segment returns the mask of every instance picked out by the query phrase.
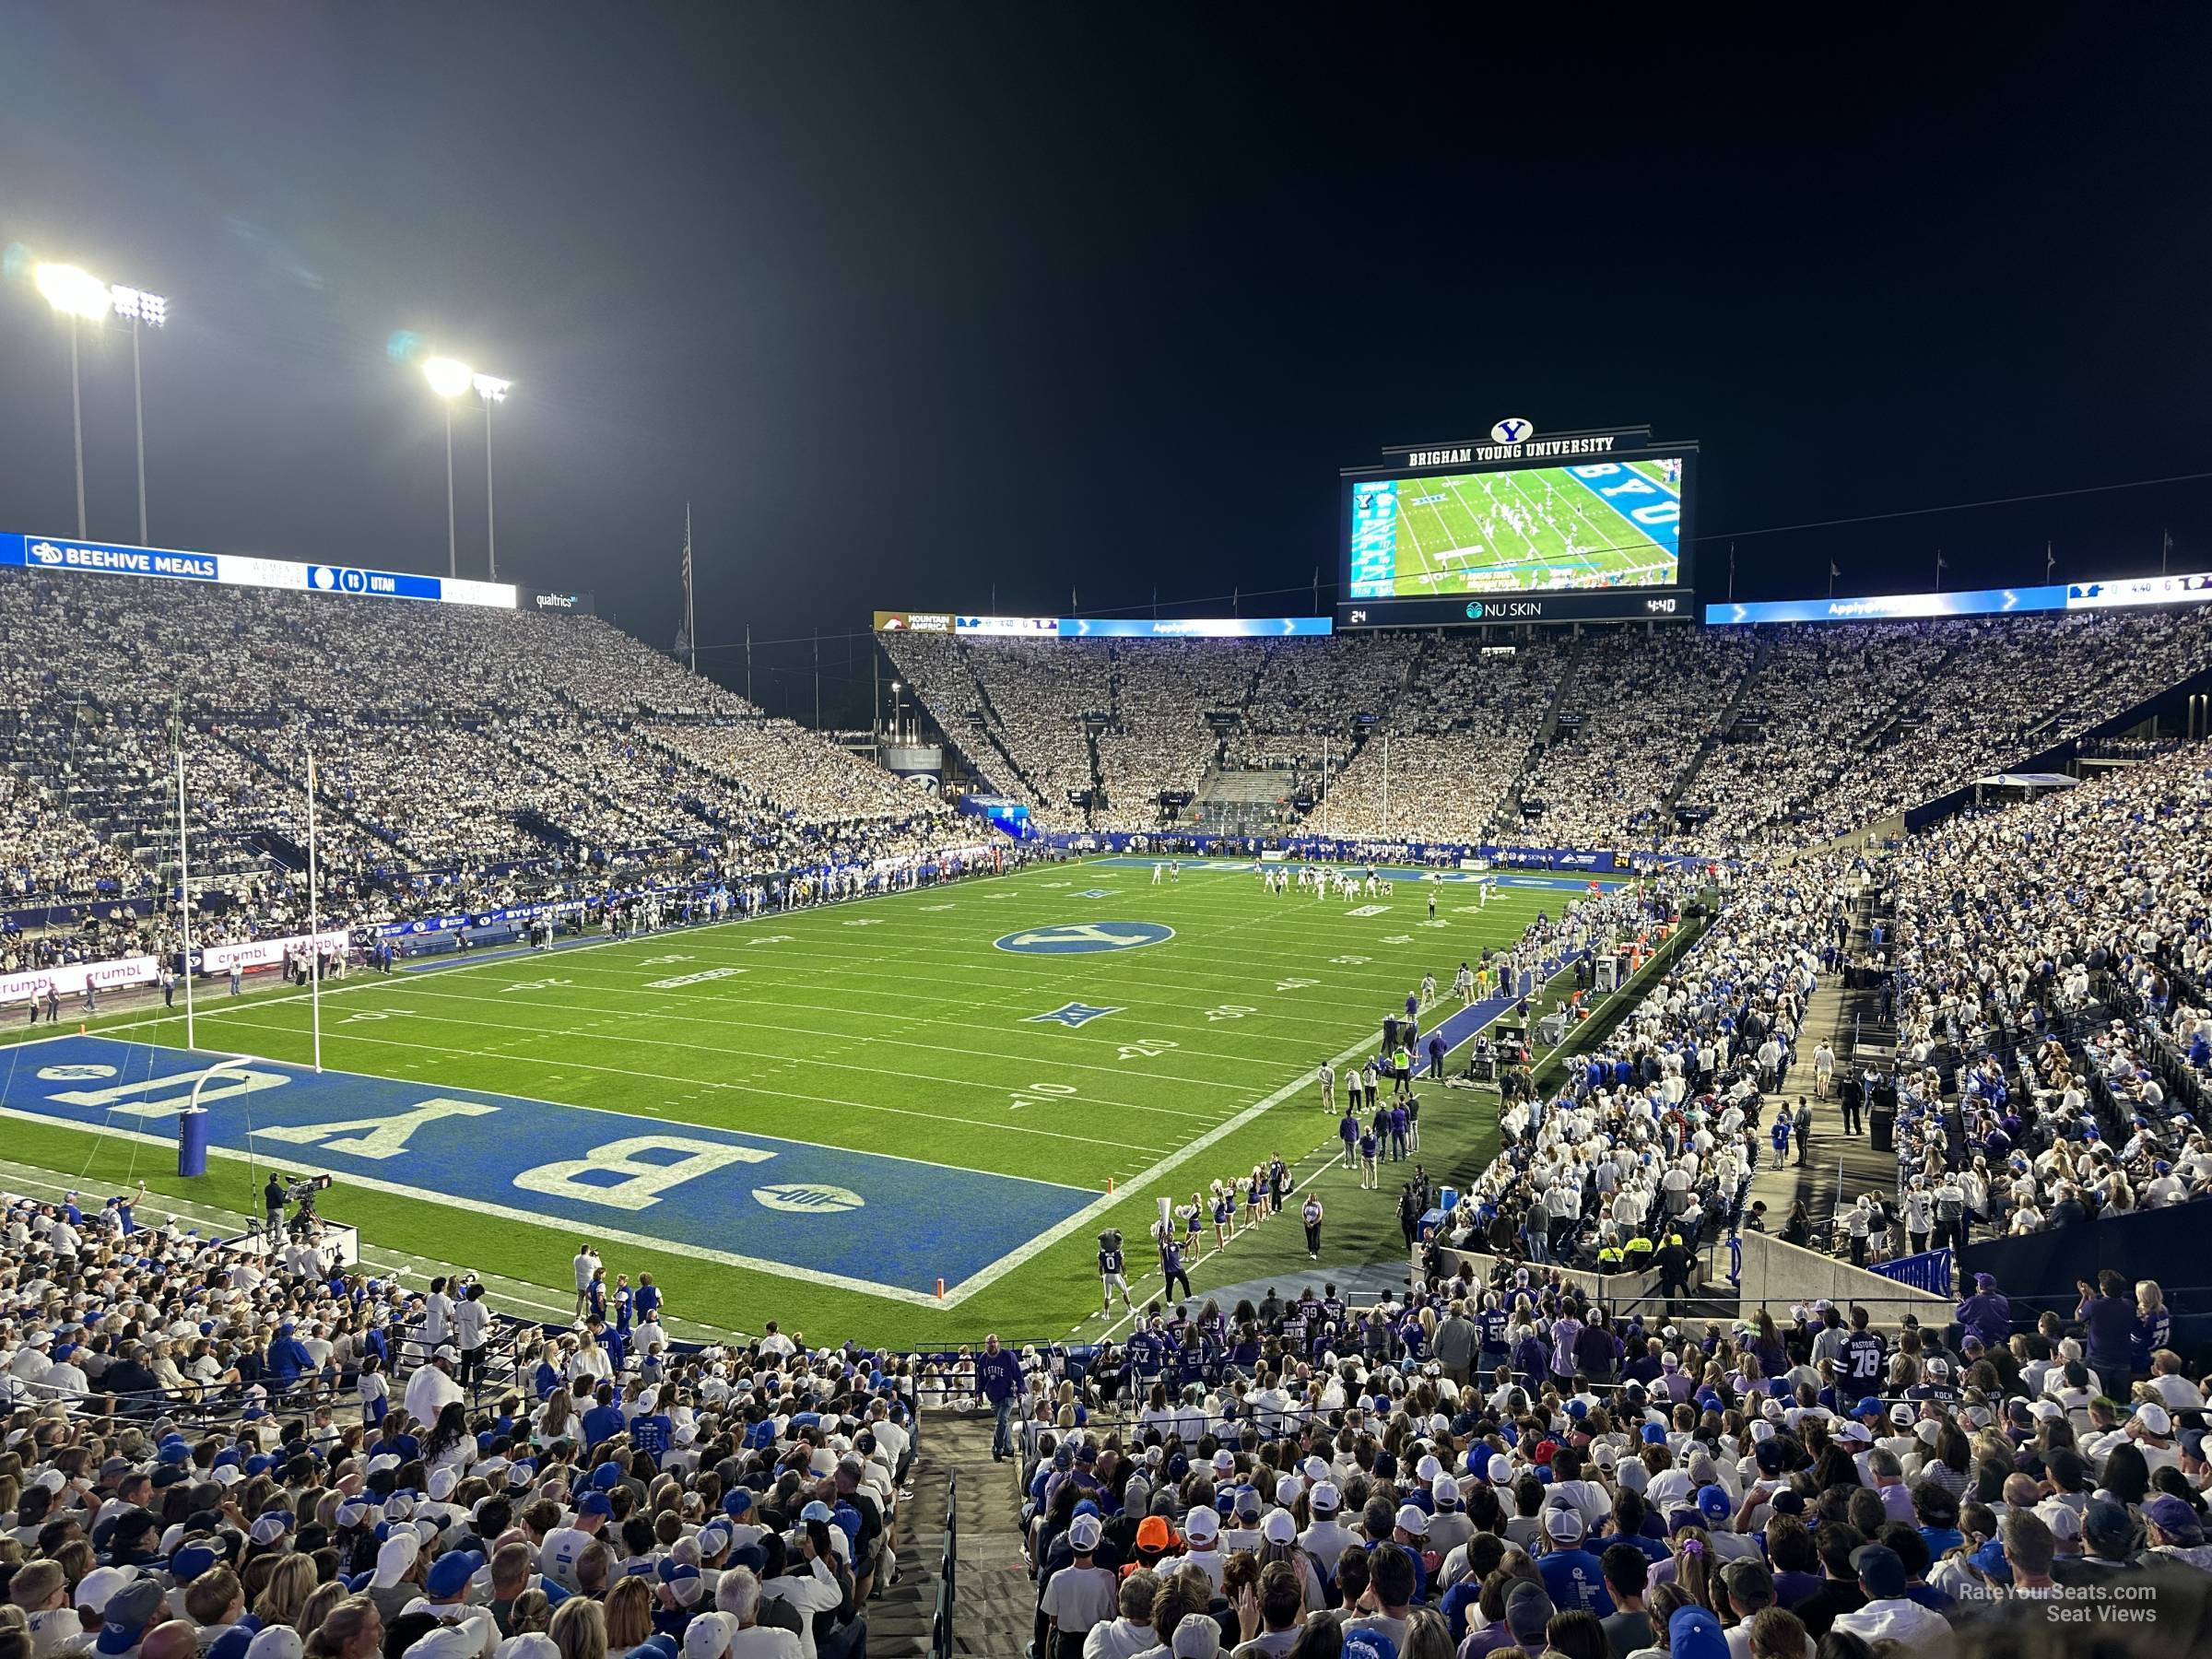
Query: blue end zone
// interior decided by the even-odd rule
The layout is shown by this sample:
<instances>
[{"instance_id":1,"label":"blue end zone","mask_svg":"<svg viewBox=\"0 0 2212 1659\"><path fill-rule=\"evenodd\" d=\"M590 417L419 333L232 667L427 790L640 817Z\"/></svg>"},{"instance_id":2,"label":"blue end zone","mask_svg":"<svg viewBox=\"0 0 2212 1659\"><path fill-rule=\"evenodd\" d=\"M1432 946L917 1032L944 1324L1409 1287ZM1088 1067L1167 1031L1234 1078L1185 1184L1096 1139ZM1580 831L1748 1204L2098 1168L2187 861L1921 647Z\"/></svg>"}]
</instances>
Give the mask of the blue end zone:
<instances>
[{"instance_id":1,"label":"blue end zone","mask_svg":"<svg viewBox=\"0 0 2212 1659\"><path fill-rule=\"evenodd\" d=\"M1671 559L1679 559L1679 494L1623 463L1600 463L1569 467L1569 474L1600 502L1618 515L1636 535L1653 542Z\"/></svg>"},{"instance_id":2,"label":"blue end zone","mask_svg":"<svg viewBox=\"0 0 2212 1659\"><path fill-rule=\"evenodd\" d=\"M211 1148L289 1170L329 1171L339 1182L508 1218L917 1302L934 1303L940 1277L948 1292L1093 1203L1100 1194L1074 1187L548 1101L253 1060L240 1074L219 1073L202 1090ZM171 1145L194 1084L214 1063L214 1056L112 1039L78 1035L12 1047L0 1088L0 1114L135 1134Z\"/></svg>"}]
</instances>

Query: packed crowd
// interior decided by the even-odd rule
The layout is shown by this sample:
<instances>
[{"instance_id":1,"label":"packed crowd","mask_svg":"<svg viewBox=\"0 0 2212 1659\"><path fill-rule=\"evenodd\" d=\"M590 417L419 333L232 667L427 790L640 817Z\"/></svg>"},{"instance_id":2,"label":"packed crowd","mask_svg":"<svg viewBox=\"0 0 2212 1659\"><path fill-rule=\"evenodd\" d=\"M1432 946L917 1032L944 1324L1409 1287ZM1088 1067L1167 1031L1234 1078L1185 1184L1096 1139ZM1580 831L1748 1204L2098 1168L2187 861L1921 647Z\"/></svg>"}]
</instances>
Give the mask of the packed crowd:
<instances>
[{"instance_id":1,"label":"packed crowd","mask_svg":"<svg viewBox=\"0 0 2212 1659\"><path fill-rule=\"evenodd\" d=\"M1049 828L1149 828L1160 789L1196 788L1209 768L1288 770L1313 794L1305 830L1380 838L1482 840L1762 855L1820 844L2059 743L2212 666L2212 609L2172 610L1701 630L1619 628L1574 642L1546 634L1493 653L1481 635L1344 634L1325 640L1144 642L964 640L922 634L887 636L888 649L956 750L992 784L1030 801ZM1100 785L1107 802L1087 815L1067 796ZM1206 713L1236 716L1218 732ZM1339 774L1320 790L1324 761Z\"/></svg>"},{"instance_id":2,"label":"packed crowd","mask_svg":"<svg viewBox=\"0 0 2212 1659\"><path fill-rule=\"evenodd\" d=\"M1253 676L1264 659L1232 640L1119 641L1113 649L1113 721L1096 738L1099 776L1105 792L1105 809L1091 816L1095 828L1143 830L1160 821L1158 798L1163 791L1196 793L1219 758L1223 738L1208 716L1241 708L1251 692Z\"/></svg>"},{"instance_id":3,"label":"packed crowd","mask_svg":"<svg viewBox=\"0 0 2212 1659\"><path fill-rule=\"evenodd\" d=\"M595 618L383 602L182 584L156 602L128 582L22 573L0 584L0 670L15 706L0 725L0 877L15 901L71 903L85 933L34 948L59 959L119 932L152 943L172 922L133 920L125 904L173 892L180 732L199 936L249 936L305 917L308 757L317 763L317 846L324 912L353 926L391 920L418 907L472 908L615 878L630 887L661 879L759 878L824 864L914 856L954 835L949 806L813 734L773 720Z\"/></svg>"},{"instance_id":4,"label":"packed crowd","mask_svg":"<svg viewBox=\"0 0 2212 1659\"><path fill-rule=\"evenodd\" d=\"M1079 1362L998 1381L1057 1404L1025 1467L1024 1537L1037 1588L1035 1652L1059 1658L1277 1659L1558 1653L1565 1659L1796 1659L2012 1652L2060 1605L2134 1597L2166 1641L2203 1640L2212 1591L2205 1388L2163 1347L2143 1367L2085 1364L2082 1327L2018 1335L1999 1324L1879 1327L1865 1309L1820 1305L1732 1326L1607 1311L1597 1282L1560 1269L1468 1263L1361 1315L1312 1290L1175 1317L1175 1326L1225 1320L1250 1351L1216 1383L1154 1391L1121 1409Z\"/></svg>"},{"instance_id":5,"label":"packed crowd","mask_svg":"<svg viewBox=\"0 0 2212 1659\"><path fill-rule=\"evenodd\" d=\"M1689 1253L1737 1225L1752 1172L1759 1168L1771 1101L1800 1061L1798 1033L1830 943L1846 927L1853 887L1865 874L1837 854L1776 875L1735 883L1716 919L1601 1042L1578 1062L1555 1097L1508 1088L1500 1153L1463 1195L1442 1229L1452 1245L1517 1262L1561 1262L1615 1271L1657 1270L1677 1295L1688 1286ZM1665 880L1578 908L1576 921L1615 937L1655 938L1661 924L1678 920L1677 883Z\"/></svg>"},{"instance_id":6,"label":"packed crowd","mask_svg":"<svg viewBox=\"0 0 2212 1659\"><path fill-rule=\"evenodd\" d=\"M1547 637L1509 648L1488 646L1473 636L1433 641L1422 653L1404 691L1330 786L1310 826L1326 834L1390 839L1440 839L1474 843L1486 840L1500 828L1500 812L1523 773L1530 750L1552 701L1567 647Z\"/></svg>"},{"instance_id":7,"label":"packed crowd","mask_svg":"<svg viewBox=\"0 0 2212 1659\"><path fill-rule=\"evenodd\" d=\"M1909 840L1882 873L1893 908L1903 1230L1925 1239L1930 1209L2002 1232L2022 1231L2212 1194L2212 1143L2199 1124L2212 1091L2212 751L2201 745L2170 752L2036 802L1953 820Z\"/></svg>"},{"instance_id":8,"label":"packed crowd","mask_svg":"<svg viewBox=\"0 0 2212 1659\"><path fill-rule=\"evenodd\" d=\"M1342 638L1315 650L1316 641L1283 641L1265 648L1237 731L1229 739L1224 763L1244 769L1290 769L1309 779L1319 780L1324 768L1342 768L1351 746L1359 715L1379 715L1394 705L1412 665L1424 654L1423 641L1412 634L1386 633ZM1462 717L1469 712L1463 704L1452 712Z\"/></svg>"},{"instance_id":9,"label":"packed crowd","mask_svg":"<svg viewBox=\"0 0 2212 1659\"><path fill-rule=\"evenodd\" d=\"M672 1343L652 1277L609 1278L588 1244L578 1252L578 1316L573 1328L500 1342L481 1284L441 1275L417 1290L342 1269L300 1224L272 1253L210 1241L146 1214L144 1189L97 1208L6 1199L7 1320L0 1324L0 1388L13 1415L0 1465L1 1641L23 1654L98 1653L111 1659L831 1659L865 1652L867 1600L888 1579L916 1425L911 1365L853 1347L807 1350L770 1325L745 1347Z\"/></svg>"},{"instance_id":10,"label":"packed crowd","mask_svg":"<svg viewBox=\"0 0 2212 1659\"><path fill-rule=\"evenodd\" d=\"M1073 642L891 635L888 648L947 738L987 784L1028 799L1043 828L1156 828L1161 791L1200 790L1214 765L1288 769L1316 785L1324 758L1342 774L1312 793L1332 833L1413 840L1482 838L1746 853L1820 841L2058 740L2212 664L2212 621L2203 610L1775 629L1611 631L1575 646L1546 638L1493 653L1476 636L1347 635L1326 640ZM154 890L174 828L171 687L182 686L189 802L209 877L265 875L278 842L303 839L305 755L320 756L328 812L320 827L333 875L477 868L560 854L590 859L710 841L790 862L823 825L879 823L944 811L922 791L677 669L669 660L592 618L426 606L408 611L407 650L391 650L382 604L191 588L153 604L126 584L24 575L0 586L0 670L16 705L0 727L0 879L18 900L139 897ZM1677 795L1705 817L1678 835L1666 810ZM1547 743L1534 742L1554 708L1562 719Z\"/></svg>"},{"instance_id":11,"label":"packed crowd","mask_svg":"<svg viewBox=\"0 0 2212 1659\"><path fill-rule=\"evenodd\" d=\"M1757 636L1744 629L1642 630L1624 629L1586 641L1573 663L1566 701L1576 719L1533 760L1520 786L1525 826L1517 839L1560 846L1652 845L1671 825L1665 817L1679 780L1735 696L1756 654Z\"/></svg>"},{"instance_id":12,"label":"packed crowd","mask_svg":"<svg viewBox=\"0 0 2212 1659\"><path fill-rule=\"evenodd\" d=\"M2067 739L2212 665L2212 611L2100 612L1984 619L1787 628L1777 631L1766 664L1747 688L1747 708L1764 714L1763 741L1724 745L1695 778L1686 797L1716 809L1711 830L1694 838L1700 850L1732 852L1830 840Z\"/></svg>"}]
</instances>

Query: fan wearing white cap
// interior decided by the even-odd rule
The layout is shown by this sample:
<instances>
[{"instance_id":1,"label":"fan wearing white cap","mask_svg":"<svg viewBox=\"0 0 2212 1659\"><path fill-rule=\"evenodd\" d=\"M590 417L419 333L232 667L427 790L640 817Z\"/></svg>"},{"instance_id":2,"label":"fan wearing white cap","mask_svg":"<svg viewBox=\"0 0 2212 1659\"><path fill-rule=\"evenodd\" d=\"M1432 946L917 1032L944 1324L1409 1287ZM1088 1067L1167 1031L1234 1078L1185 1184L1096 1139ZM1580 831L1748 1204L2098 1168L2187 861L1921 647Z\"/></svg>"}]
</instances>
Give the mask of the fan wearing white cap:
<instances>
[{"instance_id":1,"label":"fan wearing white cap","mask_svg":"<svg viewBox=\"0 0 2212 1659\"><path fill-rule=\"evenodd\" d=\"M1317 1482L1309 1494L1309 1508L1313 1520L1299 1539L1302 1547L1312 1554L1333 1576L1344 1550L1360 1542L1358 1536L1336 1520L1341 1505L1341 1494L1333 1480Z\"/></svg>"},{"instance_id":2,"label":"fan wearing white cap","mask_svg":"<svg viewBox=\"0 0 2212 1659\"><path fill-rule=\"evenodd\" d=\"M478 1653L488 1653L497 1644L497 1632L487 1618L480 1622L492 1630L493 1647L480 1647L477 1629L474 1623L441 1624L429 1631L404 1651L403 1659L476 1659Z\"/></svg>"},{"instance_id":3,"label":"fan wearing white cap","mask_svg":"<svg viewBox=\"0 0 2212 1659\"><path fill-rule=\"evenodd\" d=\"M1587 1530L1582 1514L1573 1507L1547 1507L1540 1511L1542 1547L1536 1559L1537 1568L1554 1605L1562 1611L1587 1610L1602 1618L1611 1617L1615 1608L1605 1583L1599 1558L1583 1547Z\"/></svg>"},{"instance_id":4,"label":"fan wearing white cap","mask_svg":"<svg viewBox=\"0 0 2212 1659\"><path fill-rule=\"evenodd\" d=\"M1428 1547L1441 1556L1466 1543L1477 1530L1463 1507L1463 1495L1457 1479L1448 1474L1437 1477L1430 1489L1435 1512L1429 1518Z\"/></svg>"},{"instance_id":5,"label":"fan wearing white cap","mask_svg":"<svg viewBox=\"0 0 2212 1659\"><path fill-rule=\"evenodd\" d=\"M1050 1654L1080 1653L1092 1628L1113 1620L1117 1608L1118 1585L1114 1572L1095 1563L1094 1555L1101 1540L1102 1529L1099 1516L1077 1515L1069 1525L1068 1540L1075 1556L1071 1563L1052 1573L1045 1583L1039 1606L1052 1627Z\"/></svg>"},{"instance_id":6,"label":"fan wearing white cap","mask_svg":"<svg viewBox=\"0 0 2212 1659\"><path fill-rule=\"evenodd\" d=\"M1219 1547L1220 1530L1218 1516L1211 1506L1194 1507L1185 1516L1182 1529L1186 1544L1185 1562L1197 1567L1206 1574L1216 1592L1221 1589L1228 1558Z\"/></svg>"}]
</instances>

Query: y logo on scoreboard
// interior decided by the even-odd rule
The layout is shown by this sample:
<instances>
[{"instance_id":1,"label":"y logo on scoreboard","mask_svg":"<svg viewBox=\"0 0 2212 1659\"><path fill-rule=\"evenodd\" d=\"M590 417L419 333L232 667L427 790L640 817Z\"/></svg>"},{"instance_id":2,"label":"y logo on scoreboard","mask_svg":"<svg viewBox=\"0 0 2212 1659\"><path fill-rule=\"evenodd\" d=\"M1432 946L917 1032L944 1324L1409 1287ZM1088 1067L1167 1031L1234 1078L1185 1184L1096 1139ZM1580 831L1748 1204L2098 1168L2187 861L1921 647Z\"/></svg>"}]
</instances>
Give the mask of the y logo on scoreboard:
<instances>
[{"instance_id":1,"label":"y logo on scoreboard","mask_svg":"<svg viewBox=\"0 0 2212 1659\"><path fill-rule=\"evenodd\" d=\"M1493 442L1504 445L1522 443L1534 435L1533 425L1525 419L1518 418L1508 418L1496 423L1491 429L1490 436Z\"/></svg>"},{"instance_id":2,"label":"y logo on scoreboard","mask_svg":"<svg viewBox=\"0 0 2212 1659\"><path fill-rule=\"evenodd\" d=\"M1172 927L1141 921L1062 924L1025 930L1003 935L994 941L995 948L1019 954L1079 954L1129 949L1152 945L1174 936Z\"/></svg>"}]
</instances>

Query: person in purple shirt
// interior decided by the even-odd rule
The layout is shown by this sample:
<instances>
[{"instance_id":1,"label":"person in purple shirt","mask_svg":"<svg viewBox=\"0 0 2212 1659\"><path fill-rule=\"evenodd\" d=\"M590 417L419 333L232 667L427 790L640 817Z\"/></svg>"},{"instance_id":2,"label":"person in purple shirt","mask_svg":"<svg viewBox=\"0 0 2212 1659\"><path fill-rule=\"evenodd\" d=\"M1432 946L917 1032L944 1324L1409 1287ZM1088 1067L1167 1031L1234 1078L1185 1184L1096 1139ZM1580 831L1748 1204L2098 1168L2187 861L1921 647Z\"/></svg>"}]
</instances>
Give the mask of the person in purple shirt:
<instances>
[{"instance_id":1,"label":"person in purple shirt","mask_svg":"<svg viewBox=\"0 0 2212 1659\"><path fill-rule=\"evenodd\" d=\"M2131 1381L2136 1311L2126 1278L2108 1268L2100 1273L2095 1289L2086 1278L2077 1282L2082 1296L2075 1316L2087 1326L2086 1359L2108 1394L2124 1394Z\"/></svg>"},{"instance_id":2,"label":"person in purple shirt","mask_svg":"<svg viewBox=\"0 0 2212 1659\"><path fill-rule=\"evenodd\" d=\"M2011 1315L2008 1300L1999 1291L1994 1276L1984 1272L1974 1275L1975 1293L1959 1303L1955 1317L1965 1334L1979 1337L1986 1347L1996 1347L2010 1339Z\"/></svg>"},{"instance_id":3,"label":"person in purple shirt","mask_svg":"<svg viewBox=\"0 0 2212 1659\"><path fill-rule=\"evenodd\" d=\"M1608 1326L1607 1315L1601 1311L1593 1311L1590 1320L1575 1337L1572 1347L1577 1371L1584 1377L1598 1382L1610 1382L1623 1346Z\"/></svg>"},{"instance_id":4,"label":"person in purple shirt","mask_svg":"<svg viewBox=\"0 0 2212 1659\"><path fill-rule=\"evenodd\" d=\"M994 1463L1015 1454L1012 1441L1011 1423L1019 1394L1021 1376L1018 1358L1002 1348L996 1334L986 1336L983 1352L975 1360L977 1383L994 1408L995 1422L993 1453Z\"/></svg>"},{"instance_id":5,"label":"person in purple shirt","mask_svg":"<svg viewBox=\"0 0 2212 1659\"><path fill-rule=\"evenodd\" d=\"M1533 1330L1516 1344L1513 1355L1513 1369L1523 1387L1533 1390L1550 1373L1551 1347L1538 1332Z\"/></svg>"}]
</instances>

